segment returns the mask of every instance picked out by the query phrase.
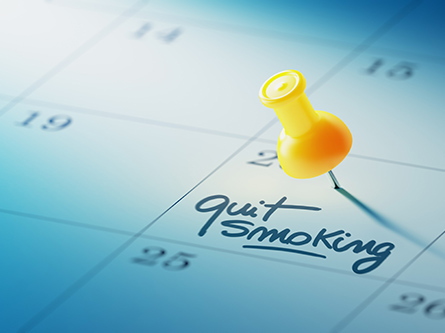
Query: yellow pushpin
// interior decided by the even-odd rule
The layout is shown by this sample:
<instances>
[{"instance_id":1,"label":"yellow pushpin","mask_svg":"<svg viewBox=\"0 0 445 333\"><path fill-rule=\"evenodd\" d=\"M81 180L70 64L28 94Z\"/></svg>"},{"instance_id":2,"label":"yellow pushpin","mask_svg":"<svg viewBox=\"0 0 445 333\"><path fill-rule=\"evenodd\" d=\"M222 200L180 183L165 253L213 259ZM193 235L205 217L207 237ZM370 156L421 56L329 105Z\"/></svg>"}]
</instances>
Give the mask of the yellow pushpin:
<instances>
[{"instance_id":1,"label":"yellow pushpin","mask_svg":"<svg viewBox=\"0 0 445 333\"><path fill-rule=\"evenodd\" d=\"M340 187L331 170L339 164L348 154L352 145L352 136L348 128L339 118L325 111L315 111L309 101L304 91L306 87L306 80L300 72L293 70L288 70L276 74L269 78L261 87L259 95L261 102L267 107L274 109L283 127L278 140L277 153L282 168L289 176L300 179L312 178L329 172L335 187Z\"/></svg>"}]
</instances>

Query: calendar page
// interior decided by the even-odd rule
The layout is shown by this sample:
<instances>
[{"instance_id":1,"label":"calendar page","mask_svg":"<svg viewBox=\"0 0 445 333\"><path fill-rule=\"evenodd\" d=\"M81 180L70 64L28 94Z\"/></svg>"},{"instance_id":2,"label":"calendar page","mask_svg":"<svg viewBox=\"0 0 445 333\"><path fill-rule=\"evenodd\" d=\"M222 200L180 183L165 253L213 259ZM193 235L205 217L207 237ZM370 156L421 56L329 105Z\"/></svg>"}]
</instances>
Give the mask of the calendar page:
<instances>
[{"instance_id":1,"label":"calendar page","mask_svg":"<svg viewBox=\"0 0 445 333\"><path fill-rule=\"evenodd\" d=\"M445 135L444 88L445 66L445 5L440 1L244 1L164 0L142 1L106 0L3 0L0 5L0 219L1 235L0 332L445 332ZM261 86L272 74L291 69L301 71L307 80L306 93L314 108L337 115L349 128L354 141L349 155L333 170L342 188L333 188L327 175L304 180L291 178L281 169L276 149L282 126L272 109L264 107L257 96Z\"/></svg>"}]
</instances>

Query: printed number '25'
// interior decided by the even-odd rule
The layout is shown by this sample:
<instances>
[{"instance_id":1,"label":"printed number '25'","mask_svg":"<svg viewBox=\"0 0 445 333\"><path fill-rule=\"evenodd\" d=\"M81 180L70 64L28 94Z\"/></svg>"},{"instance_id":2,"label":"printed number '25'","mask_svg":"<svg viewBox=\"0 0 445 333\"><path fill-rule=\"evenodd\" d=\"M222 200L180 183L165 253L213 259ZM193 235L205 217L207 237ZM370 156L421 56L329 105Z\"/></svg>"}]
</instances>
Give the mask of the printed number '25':
<instances>
[{"instance_id":1,"label":"printed number '25'","mask_svg":"<svg viewBox=\"0 0 445 333\"><path fill-rule=\"evenodd\" d=\"M190 264L190 259L196 257L196 255L183 252L179 252L174 255L163 260L160 259L167 255L167 251L163 248L154 246L144 248L142 251L143 255L142 257L136 257L131 260L136 263L149 266L153 266L161 262L164 269L175 271L181 270L187 268Z\"/></svg>"}]
</instances>

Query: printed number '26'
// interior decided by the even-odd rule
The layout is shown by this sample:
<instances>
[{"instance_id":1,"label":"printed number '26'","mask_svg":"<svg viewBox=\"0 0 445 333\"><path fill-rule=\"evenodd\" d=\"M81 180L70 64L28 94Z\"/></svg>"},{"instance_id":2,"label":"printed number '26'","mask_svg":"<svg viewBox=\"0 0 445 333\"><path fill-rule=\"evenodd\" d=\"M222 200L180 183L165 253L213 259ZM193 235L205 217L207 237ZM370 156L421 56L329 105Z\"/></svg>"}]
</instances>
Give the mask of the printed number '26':
<instances>
[{"instance_id":1,"label":"printed number '26'","mask_svg":"<svg viewBox=\"0 0 445 333\"><path fill-rule=\"evenodd\" d=\"M422 309L425 316L431 319L445 319L445 299L440 299L423 305L426 301L426 297L420 294L416 293L405 293L400 296L401 303L397 304L390 305L391 310L409 314L413 314L419 310Z\"/></svg>"}]
</instances>

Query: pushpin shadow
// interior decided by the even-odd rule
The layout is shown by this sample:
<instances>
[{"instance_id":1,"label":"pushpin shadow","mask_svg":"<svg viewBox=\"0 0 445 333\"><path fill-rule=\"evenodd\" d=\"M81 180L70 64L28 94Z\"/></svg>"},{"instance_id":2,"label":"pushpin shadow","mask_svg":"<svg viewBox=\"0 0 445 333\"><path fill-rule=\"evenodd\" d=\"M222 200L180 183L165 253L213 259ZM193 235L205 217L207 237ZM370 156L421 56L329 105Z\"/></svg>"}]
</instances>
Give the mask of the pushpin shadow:
<instances>
[{"instance_id":1,"label":"pushpin shadow","mask_svg":"<svg viewBox=\"0 0 445 333\"><path fill-rule=\"evenodd\" d=\"M346 198L355 205L381 225L405 238L410 241L423 248L428 247L428 243L422 240L416 236L393 222L389 220L367 205L353 195L341 186L331 170L329 174L333 184L333 188L344 197ZM430 251L442 258L445 258L445 254L435 248L429 248L429 252Z\"/></svg>"},{"instance_id":2,"label":"pushpin shadow","mask_svg":"<svg viewBox=\"0 0 445 333\"><path fill-rule=\"evenodd\" d=\"M394 231L399 232L403 232L403 230L399 227L385 218L373 209L368 206L354 196L349 192L343 188L339 187L334 189L341 194L346 198L349 200L363 211L374 219L382 225Z\"/></svg>"}]
</instances>

